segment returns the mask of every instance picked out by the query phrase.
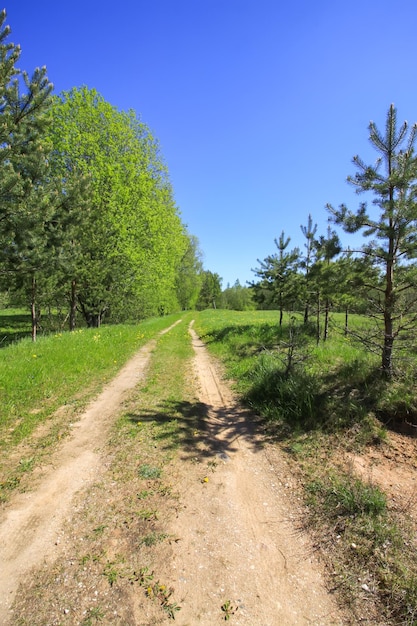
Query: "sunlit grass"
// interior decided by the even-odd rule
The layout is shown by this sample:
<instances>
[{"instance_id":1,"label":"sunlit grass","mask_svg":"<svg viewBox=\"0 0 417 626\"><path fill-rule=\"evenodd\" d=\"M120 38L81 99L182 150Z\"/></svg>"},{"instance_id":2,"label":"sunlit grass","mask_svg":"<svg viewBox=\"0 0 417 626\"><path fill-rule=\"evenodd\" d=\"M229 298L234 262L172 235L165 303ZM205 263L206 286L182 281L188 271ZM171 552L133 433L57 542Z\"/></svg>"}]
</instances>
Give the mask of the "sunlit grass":
<instances>
[{"instance_id":1,"label":"sunlit grass","mask_svg":"<svg viewBox=\"0 0 417 626\"><path fill-rule=\"evenodd\" d=\"M196 327L209 349L225 363L227 373L241 395L253 409L268 419L290 426L292 430L319 428L330 430L349 428L356 424L362 427L358 440L365 442L367 436L374 437L372 423L375 416L387 421L401 417L417 419L417 385L414 374L417 359L413 353L408 353L408 366L404 367L401 376L387 383L380 374L380 355L369 351L353 335L344 333L344 314L332 313L328 339L317 343L314 321L305 326L301 314L286 314L281 328L278 323L278 313L274 311L251 311L243 312L206 310L200 313L196 320ZM356 331L367 327L369 320L363 316L351 315L349 319L349 330Z\"/></svg>"},{"instance_id":2,"label":"sunlit grass","mask_svg":"<svg viewBox=\"0 0 417 626\"><path fill-rule=\"evenodd\" d=\"M16 443L32 432L33 428L60 406L82 400L97 389L114 375L134 352L160 330L172 323L179 316L173 316L165 318L157 318L135 325L102 326L98 329L82 329L71 333L65 332L41 338L34 344L28 338L9 345L0 352L0 396L1 400L0 419L0 434L2 447L8 443Z\"/></svg>"}]
</instances>

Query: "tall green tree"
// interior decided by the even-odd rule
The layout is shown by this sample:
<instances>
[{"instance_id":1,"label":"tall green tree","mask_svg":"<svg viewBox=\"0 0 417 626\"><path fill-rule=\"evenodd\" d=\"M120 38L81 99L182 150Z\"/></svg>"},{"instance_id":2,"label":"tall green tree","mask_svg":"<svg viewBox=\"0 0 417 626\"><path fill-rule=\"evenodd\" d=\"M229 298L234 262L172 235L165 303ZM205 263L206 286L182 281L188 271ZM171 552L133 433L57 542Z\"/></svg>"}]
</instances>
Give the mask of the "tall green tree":
<instances>
[{"instance_id":1,"label":"tall green tree","mask_svg":"<svg viewBox=\"0 0 417 626\"><path fill-rule=\"evenodd\" d=\"M35 69L32 76L16 67L20 57L20 47L6 41L10 34L10 27L5 24L6 14L3 10L0 15L0 274L7 285L15 288L26 287L32 316L32 339L36 340L36 330L39 313L37 309L38 277L48 275L54 258L53 249L56 242L54 216L55 207L48 167L49 146L46 137L53 85L48 81L45 67Z\"/></svg>"},{"instance_id":2,"label":"tall green tree","mask_svg":"<svg viewBox=\"0 0 417 626\"><path fill-rule=\"evenodd\" d=\"M178 269L177 282L177 295L179 304L182 310L189 310L195 308L200 294L202 279L202 257L197 238L189 234L186 248L182 258Z\"/></svg>"},{"instance_id":3,"label":"tall green tree","mask_svg":"<svg viewBox=\"0 0 417 626\"><path fill-rule=\"evenodd\" d=\"M161 158L158 145L149 130L136 116L133 111L125 112L119 111L94 90L84 87L66 92L54 100L52 139L55 151L60 155L65 168L79 172L90 178L88 204L82 209L80 226L71 243L78 252L67 278L71 288L71 293L89 326L99 326L104 315L120 320L129 317L139 318L154 314L167 312L178 308L177 291L177 279L180 264L188 244L188 237L175 205L166 167Z\"/></svg>"},{"instance_id":4,"label":"tall green tree","mask_svg":"<svg viewBox=\"0 0 417 626\"><path fill-rule=\"evenodd\" d=\"M353 162L357 169L356 175L348 177L348 182L353 185L358 193L370 192L373 196L373 206L377 208L371 211L364 201L355 213L342 204L337 210L328 204L329 210L335 223L341 225L345 231L353 233L361 230L366 238L372 238L364 246L363 253L369 257L382 275L383 283L371 285L379 295L373 317L381 323L381 369L386 378L391 378L393 373L393 350L396 340L415 323L417 317L411 313L416 302L405 297L410 290L415 289L414 272L407 271L407 265L417 256L417 210L416 197L417 165L414 149L417 133L417 124L409 128L407 121L398 127L396 108L391 104L387 114L384 134L377 128L374 122L369 123L369 140L379 155L376 165L368 165L358 156L354 157Z\"/></svg>"},{"instance_id":5,"label":"tall green tree","mask_svg":"<svg viewBox=\"0 0 417 626\"><path fill-rule=\"evenodd\" d=\"M253 299L253 290L249 287L241 285L239 280L236 280L232 286L228 285L225 290L222 291L220 303L221 308L225 309L241 311L255 309L255 305Z\"/></svg>"},{"instance_id":6,"label":"tall green tree","mask_svg":"<svg viewBox=\"0 0 417 626\"><path fill-rule=\"evenodd\" d=\"M222 280L218 274L207 270L202 271L202 283L198 301L197 302L197 309L202 310L210 308L217 309L217 304L222 292L221 286Z\"/></svg>"}]
</instances>

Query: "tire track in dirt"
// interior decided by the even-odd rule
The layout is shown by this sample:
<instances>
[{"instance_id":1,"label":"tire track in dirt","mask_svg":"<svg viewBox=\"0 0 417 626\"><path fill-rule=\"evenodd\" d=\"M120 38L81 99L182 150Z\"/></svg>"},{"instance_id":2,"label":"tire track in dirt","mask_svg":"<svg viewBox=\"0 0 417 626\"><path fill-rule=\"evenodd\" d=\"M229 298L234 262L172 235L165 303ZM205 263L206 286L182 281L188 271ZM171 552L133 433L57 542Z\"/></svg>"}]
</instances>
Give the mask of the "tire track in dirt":
<instances>
[{"instance_id":1,"label":"tire track in dirt","mask_svg":"<svg viewBox=\"0 0 417 626\"><path fill-rule=\"evenodd\" d=\"M226 614L222 608L227 600L238 610L229 618L235 626L288 626L310 624L327 626L346 623L333 598L326 590L319 565L312 555L312 548L307 537L299 531L294 519L299 514L290 501L287 482L289 470L278 449L267 445L255 430L248 413L236 404L230 391L221 381L203 343L190 326L195 356L195 369L200 388L199 400L206 406L206 415L203 421L204 437L200 436L197 453L200 463L186 464L181 478L182 488L187 494L187 503L179 513L172 530L177 540L173 544L173 558L167 574L173 582L176 600L182 607L175 620L182 626L211 626L224 622Z\"/></svg>"},{"instance_id":2,"label":"tire track in dirt","mask_svg":"<svg viewBox=\"0 0 417 626\"><path fill-rule=\"evenodd\" d=\"M56 558L59 548L59 532L63 521L72 514L72 499L76 492L96 480L101 471L101 463L100 448L105 444L112 424L122 408L123 402L144 376L157 340L153 339L141 348L128 362L95 400L91 402L79 420L73 426L71 435L51 457L49 467L39 485L33 492L16 495L7 505L0 523L0 624L7 624L10 610L19 584L30 570L41 563ZM159 334L164 334L181 321L180 320Z\"/></svg>"}]
</instances>

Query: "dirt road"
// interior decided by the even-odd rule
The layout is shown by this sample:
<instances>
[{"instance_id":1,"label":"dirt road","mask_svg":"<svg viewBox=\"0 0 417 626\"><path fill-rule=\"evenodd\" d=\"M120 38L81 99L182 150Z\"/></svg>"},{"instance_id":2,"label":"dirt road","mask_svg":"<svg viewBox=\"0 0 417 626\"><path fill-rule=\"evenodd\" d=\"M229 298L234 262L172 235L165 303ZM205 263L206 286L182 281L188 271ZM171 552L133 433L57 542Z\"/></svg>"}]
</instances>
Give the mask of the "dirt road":
<instances>
[{"instance_id":1,"label":"dirt road","mask_svg":"<svg viewBox=\"0 0 417 626\"><path fill-rule=\"evenodd\" d=\"M285 461L278 449L264 442L249 415L237 405L230 391L217 374L215 365L202 343L190 327L195 354L194 378L199 389L200 402L209 407L202 425L205 437L199 437L197 453L208 461L203 475L201 465L181 463L181 452L175 464L181 490L177 515L171 522L170 535L176 537L171 549L171 558L160 565L160 570L172 581L181 609L175 621L182 626L212 626L230 618L231 624L250 626L333 625L346 623L324 585L321 567L314 557L308 537L300 531L299 519L301 508L290 491L295 482ZM117 377L88 408L72 430L72 434L55 454L34 491L14 497L4 510L0 525L0 624L23 623L13 607L17 592L41 565L51 567L61 551L59 539L62 525L71 521L73 498L78 491L97 481L104 471L100 450L126 397L144 376L156 342L150 342L123 368ZM136 615L125 621L108 619L102 623L145 624L167 623L167 616L158 621L149 621ZM61 621L47 622L67 624L96 623L75 621L64 611Z\"/></svg>"}]
</instances>

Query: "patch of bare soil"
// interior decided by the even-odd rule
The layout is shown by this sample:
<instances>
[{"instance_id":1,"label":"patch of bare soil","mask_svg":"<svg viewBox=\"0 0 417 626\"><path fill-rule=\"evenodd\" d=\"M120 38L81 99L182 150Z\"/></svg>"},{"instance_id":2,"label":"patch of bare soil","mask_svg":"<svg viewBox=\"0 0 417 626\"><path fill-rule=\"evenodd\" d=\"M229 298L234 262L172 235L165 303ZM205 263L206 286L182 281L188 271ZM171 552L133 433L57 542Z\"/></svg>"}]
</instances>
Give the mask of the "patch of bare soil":
<instances>
[{"instance_id":1,"label":"patch of bare soil","mask_svg":"<svg viewBox=\"0 0 417 626\"><path fill-rule=\"evenodd\" d=\"M307 535L301 531L302 506L296 479L280 450L264 440L254 419L238 405L199 338L191 331L195 353L194 372L190 377L197 392L201 418L193 431L194 441L173 454L162 478L154 472L161 441L127 438L116 454L107 444L112 425L144 376L154 343L147 344L73 426L72 434L52 457L42 480L33 492L18 495L6 505L0 525L0 624L19 626L112 624L146 626L168 623L173 617L180 626L212 626L230 619L230 623L243 626L340 625L350 623L326 588L324 573Z\"/></svg>"},{"instance_id":2,"label":"patch of bare soil","mask_svg":"<svg viewBox=\"0 0 417 626\"><path fill-rule=\"evenodd\" d=\"M406 512L417 526L416 494L417 480L417 440L394 432L390 432L387 441L376 447L370 447L367 452L360 455L348 454L345 462L350 466L352 471L363 479L378 486L388 495L388 505L392 508L401 512Z\"/></svg>"}]
</instances>

